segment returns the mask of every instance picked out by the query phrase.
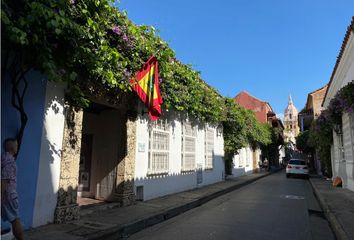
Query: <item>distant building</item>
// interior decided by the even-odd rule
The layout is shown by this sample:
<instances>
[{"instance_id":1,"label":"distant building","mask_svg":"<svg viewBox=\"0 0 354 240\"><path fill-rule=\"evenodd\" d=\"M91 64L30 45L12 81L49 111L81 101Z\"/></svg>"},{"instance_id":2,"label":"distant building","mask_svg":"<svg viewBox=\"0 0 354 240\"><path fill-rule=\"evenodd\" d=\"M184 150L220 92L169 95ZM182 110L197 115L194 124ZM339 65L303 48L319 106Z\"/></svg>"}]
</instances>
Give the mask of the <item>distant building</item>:
<instances>
[{"instance_id":1,"label":"distant building","mask_svg":"<svg viewBox=\"0 0 354 240\"><path fill-rule=\"evenodd\" d=\"M296 140L295 139L298 134L299 134L298 117L298 111L294 104L293 103L291 96L289 96L288 100L288 104L284 112L284 128L285 126L284 133L284 137L286 142L291 142L295 144Z\"/></svg>"},{"instance_id":2,"label":"distant building","mask_svg":"<svg viewBox=\"0 0 354 240\"><path fill-rule=\"evenodd\" d=\"M245 91L242 91L234 98L236 103L245 108L254 112L257 120L261 123L268 123L271 127L285 129L280 119L277 118L270 104L255 97ZM253 148L249 145L248 147L241 149L238 154L234 156L234 161L233 175L241 175L249 173L258 171L259 166L258 163L265 160L266 156L262 156L262 153L259 147ZM282 159L285 155L283 148L279 148L279 155L274 159L267 159L272 166L277 166L282 163ZM280 133L280 141L283 142L283 135L284 134ZM253 165L250 162L253 157Z\"/></svg>"},{"instance_id":3,"label":"distant building","mask_svg":"<svg viewBox=\"0 0 354 240\"><path fill-rule=\"evenodd\" d=\"M317 119L323 109L322 104L323 101L328 87L328 85L326 85L308 94L307 101L304 109L298 114L300 130L302 132L309 129L310 128L313 121L313 120Z\"/></svg>"},{"instance_id":4,"label":"distant building","mask_svg":"<svg viewBox=\"0 0 354 240\"><path fill-rule=\"evenodd\" d=\"M326 92L328 88L328 84L308 94L307 101L305 106L303 110L298 114L298 119L301 133L302 132L303 132L310 129L312 124L314 120L316 120L323 110L322 103L324 99ZM317 172L318 174L322 174L321 169L321 162L316 151L315 151L311 154L310 159L310 166L314 168Z\"/></svg>"},{"instance_id":5,"label":"distant building","mask_svg":"<svg viewBox=\"0 0 354 240\"><path fill-rule=\"evenodd\" d=\"M269 123L269 116L273 116L274 115L273 110L268 102L263 101L253 96L247 92L246 91L242 91L235 97L235 101L241 106L242 106L247 109L252 110L255 114L258 121L262 123Z\"/></svg>"}]
</instances>

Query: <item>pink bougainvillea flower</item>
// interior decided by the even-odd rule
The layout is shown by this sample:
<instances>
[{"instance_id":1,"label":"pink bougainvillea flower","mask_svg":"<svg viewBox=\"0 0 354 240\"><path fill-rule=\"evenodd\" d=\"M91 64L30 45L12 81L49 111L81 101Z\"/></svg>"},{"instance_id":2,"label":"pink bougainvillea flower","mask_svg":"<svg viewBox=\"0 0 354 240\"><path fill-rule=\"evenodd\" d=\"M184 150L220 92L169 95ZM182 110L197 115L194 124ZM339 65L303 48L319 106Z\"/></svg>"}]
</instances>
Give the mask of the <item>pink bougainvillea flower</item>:
<instances>
[{"instance_id":1,"label":"pink bougainvillea flower","mask_svg":"<svg viewBox=\"0 0 354 240\"><path fill-rule=\"evenodd\" d=\"M128 40L128 38L126 34L124 34L122 38L126 43Z\"/></svg>"},{"instance_id":2,"label":"pink bougainvillea flower","mask_svg":"<svg viewBox=\"0 0 354 240\"><path fill-rule=\"evenodd\" d=\"M117 26L114 26L112 29L113 32L117 34L120 34L121 33L121 29Z\"/></svg>"}]
</instances>

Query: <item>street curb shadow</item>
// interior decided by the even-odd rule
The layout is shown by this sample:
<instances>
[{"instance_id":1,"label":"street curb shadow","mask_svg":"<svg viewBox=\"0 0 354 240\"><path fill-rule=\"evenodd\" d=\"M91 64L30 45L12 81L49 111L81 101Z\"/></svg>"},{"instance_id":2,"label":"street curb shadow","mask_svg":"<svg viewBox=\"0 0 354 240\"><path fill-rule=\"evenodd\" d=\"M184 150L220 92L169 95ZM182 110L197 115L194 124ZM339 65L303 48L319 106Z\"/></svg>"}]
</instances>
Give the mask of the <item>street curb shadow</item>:
<instances>
[{"instance_id":1,"label":"street curb shadow","mask_svg":"<svg viewBox=\"0 0 354 240\"><path fill-rule=\"evenodd\" d=\"M190 210L200 206L216 198L233 191L239 189L256 181L263 178L275 173L281 171L281 169L277 169L263 175L229 187L215 192L211 194L177 207L169 209L165 211L138 221L121 226L114 227L103 232L99 232L92 235L88 237L89 240L108 239L122 239L127 238L131 235L136 233L142 230L170 219Z\"/></svg>"},{"instance_id":2,"label":"street curb shadow","mask_svg":"<svg viewBox=\"0 0 354 240\"><path fill-rule=\"evenodd\" d=\"M339 240L350 240L350 239L339 222L327 203L313 182L313 181L310 177L309 181L311 184L311 186L316 197L319 202L321 208L332 229L335 234L336 238Z\"/></svg>"}]
</instances>

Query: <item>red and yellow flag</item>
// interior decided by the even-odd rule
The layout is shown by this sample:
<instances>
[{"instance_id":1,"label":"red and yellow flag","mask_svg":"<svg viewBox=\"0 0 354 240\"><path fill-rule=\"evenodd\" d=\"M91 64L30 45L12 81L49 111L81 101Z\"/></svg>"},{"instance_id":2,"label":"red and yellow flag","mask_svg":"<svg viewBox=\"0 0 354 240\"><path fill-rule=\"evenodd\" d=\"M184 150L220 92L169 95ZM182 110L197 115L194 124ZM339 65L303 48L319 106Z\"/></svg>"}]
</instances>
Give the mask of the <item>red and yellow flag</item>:
<instances>
[{"instance_id":1,"label":"red and yellow flag","mask_svg":"<svg viewBox=\"0 0 354 240\"><path fill-rule=\"evenodd\" d=\"M149 111L149 115L152 121L156 121L160 117L161 113L161 104L163 103L162 98L160 94L159 84L158 69L158 63L155 57L153 55L144 65L142 69L135 75L135 78L131 79L130 82L134 91L136 92L140 99L144 102L147 107Z\"/></svg>"}]
</instances>

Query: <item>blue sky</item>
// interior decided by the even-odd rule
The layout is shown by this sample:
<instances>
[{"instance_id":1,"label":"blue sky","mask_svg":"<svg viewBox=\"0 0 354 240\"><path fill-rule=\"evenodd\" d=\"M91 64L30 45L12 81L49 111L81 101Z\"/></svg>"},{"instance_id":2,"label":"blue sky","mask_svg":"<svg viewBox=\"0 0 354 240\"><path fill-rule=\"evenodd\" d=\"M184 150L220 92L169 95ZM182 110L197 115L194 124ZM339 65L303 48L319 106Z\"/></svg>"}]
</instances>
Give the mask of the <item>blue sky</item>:
<instances>
[{"instance_id":1,"label":"blue sky","mask_svg":"<svg viewBox=\"0 0 354 240\"><path fill-rule=\"evenodd\" d=\"M291 94L294 102L299 110L303 109L308 93L328 83L347 28L354 13L354 0L220 0L216 1L206 0L121 0L117 7L122 10L126 10L130 19L137 24L152 25L159 30L162 37L175 51L178 59L185 63L192 64L195 69L200 71L203 79L218 90L222 95L232 97L241 91L245 90L257 97L270 103L276 113L283 113L287 103L288 95Z\"/></svg>"}]
</instances>

